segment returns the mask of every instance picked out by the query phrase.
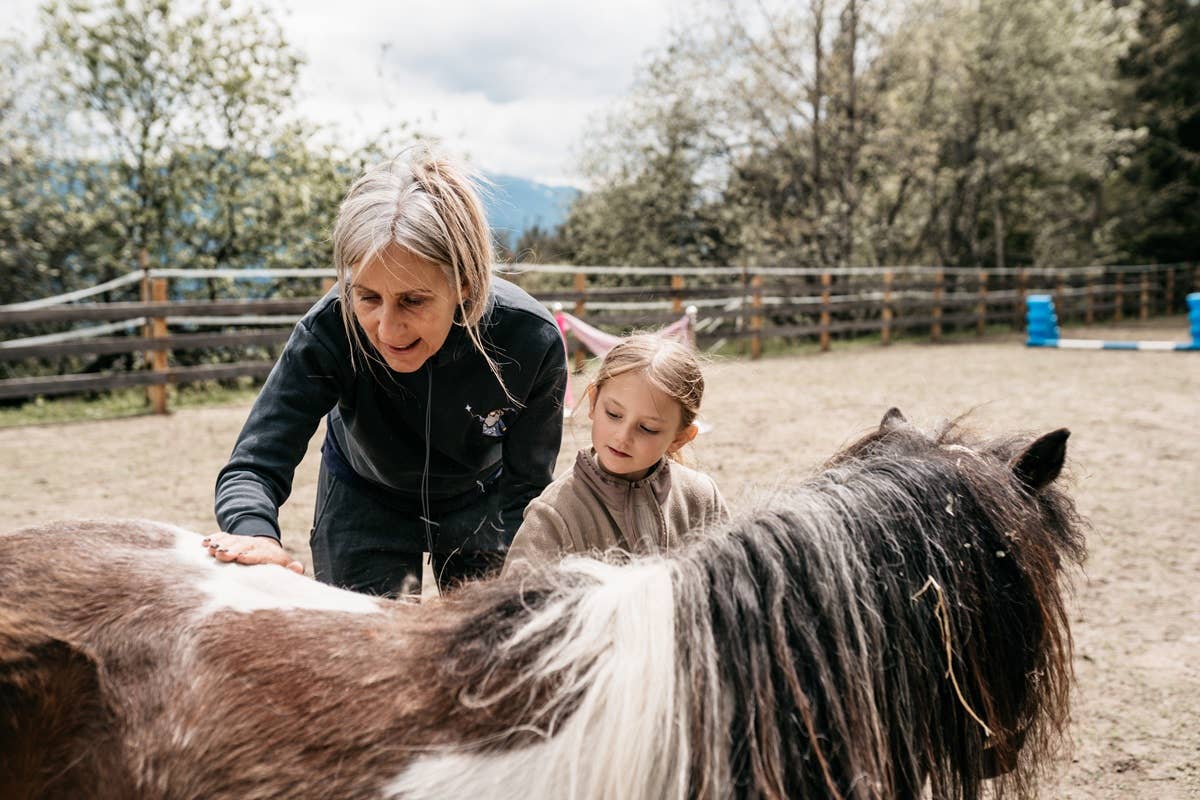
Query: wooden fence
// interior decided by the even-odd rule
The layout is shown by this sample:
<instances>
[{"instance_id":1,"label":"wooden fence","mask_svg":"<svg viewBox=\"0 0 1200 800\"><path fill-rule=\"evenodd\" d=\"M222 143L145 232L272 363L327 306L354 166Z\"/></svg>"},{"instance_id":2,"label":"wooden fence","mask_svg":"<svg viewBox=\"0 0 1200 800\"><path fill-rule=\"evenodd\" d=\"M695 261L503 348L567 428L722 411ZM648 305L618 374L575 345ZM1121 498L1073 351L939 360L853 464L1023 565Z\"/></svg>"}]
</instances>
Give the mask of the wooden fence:
<instances>
[{"instance_id":1,"label":"wooden fence","mask_svg":"<svg viewBox=\"0 0 1200 800\"><path fill-rule=\"evenodd\" d=\"M702 348L731 343L752 358L760 357L765 341L810 342L827 351L835 340L871 335L886 347L898 336L920 336L936 342L953 332L983 335L988 329L1022 330L1028 293L1052 294L1060 322L1088 325L1183 312L1186 293L1200 290L1200 268L1192 264L1077 268L1057 270L1015 269L996 271L955 268L866 268L835 270L698 268L679 269L534 266L508 276L550 306L560 305L591 324L615 332L656 327L678 319L687 306L697 306L697 342ZM293 323L318 297L244 300L171 300L170 279L205 277L203 271L147 271L141 281L141 301L45 305L37 302L0 307L0 330L68 328L66 332L0 341L0 362L44 372L52 362L77 364L79 356L138 354L131 369L89 373L27 375L0 380L0 399L70 394L144 385L153 409L162 413L167 407L166 385L267 374ZM185 366L174 355L208 348L266 349L266 358ZM70 327L78 323L122 323L136 330L135 334L80 337L89 331ZM202 332L190 320L219 328ZM262 322L288 323L263 328Z\"/></svg>"}]
</instances>

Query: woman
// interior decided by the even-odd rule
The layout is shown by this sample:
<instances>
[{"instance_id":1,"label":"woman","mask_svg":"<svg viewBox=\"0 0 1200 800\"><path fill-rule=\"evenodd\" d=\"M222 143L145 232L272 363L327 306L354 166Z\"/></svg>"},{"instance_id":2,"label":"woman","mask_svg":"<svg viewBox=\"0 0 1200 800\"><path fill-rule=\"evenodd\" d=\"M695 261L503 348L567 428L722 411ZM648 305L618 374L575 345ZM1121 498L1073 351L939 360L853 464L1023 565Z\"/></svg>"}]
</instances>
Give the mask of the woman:
<instances>
[{"instance_id":1,"label":"woman","mask_svg":"<svg viewBox=\"0 0 1200 800\"><path fill-rule=\"evenodd\" d=\"M341 206L332 240L339 285L300 320L254 405L216 487L216 516L222 532L204 540L214 558L246 564L271 563L303 569L281 546L277 511L290 492L293 473L322 417L327 423L310 546L318 580L375 594L398 594L419 587L422 551L430 552L439 586L498 569L528 502L550 482L561 439L566 366L558 327L545 308L516 286L492 277L492 237L472 177L456 162L420 147L402 158L368 168L353 184Z\"/></svg>"}]
</instances>

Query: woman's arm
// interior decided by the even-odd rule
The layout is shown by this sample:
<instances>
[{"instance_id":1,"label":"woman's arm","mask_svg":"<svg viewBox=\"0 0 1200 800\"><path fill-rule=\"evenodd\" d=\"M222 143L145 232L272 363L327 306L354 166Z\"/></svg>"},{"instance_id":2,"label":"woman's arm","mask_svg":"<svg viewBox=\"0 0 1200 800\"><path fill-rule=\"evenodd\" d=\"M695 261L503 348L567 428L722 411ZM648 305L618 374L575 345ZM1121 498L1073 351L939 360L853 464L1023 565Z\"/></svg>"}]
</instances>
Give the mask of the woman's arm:
<instances>
[{"instance_id":1,"label":"woman's arm","mask_svg":"<svg viewBox=\"0 0 1200 800\"><path fill-rule=\"evenodd\" d=\"M523 407L507 431L503 447L502 470L498 488L501 500L501 523L506 531L515 532L521 525L526 506L550 484L561 443L563 406L567 377L566 362L559 333L555 329L537 368L537 373Z\"/></svg>"},{"instance_id":2,"label":"woman's arm","mask_svg":"<svg viewBox=\"0 0 1200 800\"><path fill-rule=\"evenodd\" d=\"M220 530L235 534L270 537L279 542L278 508L290 494L294 471L306 452L308 443L324 415L337 403L344 382L350 379L349 366L302 321L296 327L255 402L227 463L217 477L215 497L215 512Z\"/></svg>"}]
</instances>

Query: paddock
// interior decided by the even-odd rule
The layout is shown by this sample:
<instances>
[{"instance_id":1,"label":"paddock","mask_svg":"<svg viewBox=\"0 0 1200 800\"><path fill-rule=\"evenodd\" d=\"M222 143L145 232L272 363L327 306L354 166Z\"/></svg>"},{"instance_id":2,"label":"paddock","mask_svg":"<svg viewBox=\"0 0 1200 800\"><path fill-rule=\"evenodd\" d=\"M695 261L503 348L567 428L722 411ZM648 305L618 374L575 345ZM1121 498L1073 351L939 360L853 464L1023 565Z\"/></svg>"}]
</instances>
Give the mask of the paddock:
<instances>
[{"instance_id":1,"label":"paddock","mask_svg":"<svg viewBox=\"0 0 1200 800\"><path fill-rule=\"evenodd\" d=\"M1026 349L1019 334L939 344L837 345L832 353L769 357L757 362L728 359L711 364L703 418L714 427L693 447L692 462L715 476L735 509L750 502L756 490L811 471L837 448L874 425L890 405L922 424L973 409L973 426L990 433L1015 430L1039 432L1062 426L1071 428L1070 461L1079 508L1092 522L1089 564L1077 580L1072 612L1078 682L1072 731L1076 746L1043 796L1069 798L1186 798L1200 795L1200 695L1200 543L1200 456L1196 426L1200 400L1200 362L1163 353ZM212 530L211 487L248 409L243 405L182 410L168 416L0 430L0 473L5 489L0 498L6 529L68 516L146 516L201 531ZM281 515L288 545L307 562L306 535L315 495L318 437L297 476L295 493ZM1187 319L1178 316L1148 324L1087 330L1085 336L1135 340L1176 339ZM568 424L559 466L588 441L585 413Z\"/></svg>"}]
</instances>

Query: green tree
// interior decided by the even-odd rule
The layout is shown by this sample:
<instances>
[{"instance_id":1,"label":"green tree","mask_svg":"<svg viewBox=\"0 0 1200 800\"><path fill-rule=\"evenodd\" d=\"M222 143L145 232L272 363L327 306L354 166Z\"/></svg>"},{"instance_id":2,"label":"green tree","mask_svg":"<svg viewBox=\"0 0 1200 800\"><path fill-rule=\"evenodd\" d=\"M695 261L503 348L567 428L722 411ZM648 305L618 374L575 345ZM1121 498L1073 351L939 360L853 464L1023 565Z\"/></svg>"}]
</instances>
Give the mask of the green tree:
<instances>
[{"instance_id":1,"label":"green tree","mask_svg":"<svg viewBox=\"0 0 1200 800\"><path fill-rule=\"evenodd\" d=\"M882 172L893 176L880 184L879 206L889 210L884 238L898 251L898 259L925 259L947 264L983 265L1080 263L1112 254L1110 231L1098 206L1101 187L1117 161L1130 149L1138 134L1116 123L1116 63L1132 38L1131 14L1102 3L1049 0L935 0L914 7L891 40L890 58L897 64L883 137L900 157Z\"/></svg>"},{"instance_id":2,"label":"green tree","mask_svg":"<svg viewBox=\"0 0 1200 800\"><path fill-rule=\"evenodd\" d=\"M711 183L702 175L709 158L703 124L693 109L691 90L669 56L653 63L623 107L608 118L585 162L585 172L594 187L575 201L560 231L564 255L576 263L598 265L687 266L717 263L726 258L724 221Z\"/></svg>"},{"instance_id":3,"label":"green tree","mask_svg":"<svg viewBox=\"0 0 1200 800\"><path fill-rule=\"evenodd\" d=\"M13 302L89 286L102 271L82 277L78 274L82 264L107 264L113 239L121 229L119 208L106 202L116 189L107 171L91 163L60 155L83 147L58 121L67 117L70 109L43 91L50 76L32 52L15 42L0 42L0 255L0 303Z\"/></svg>"},{"instance_id":4,"label":"green tree","mask_svg":"<svg viewBox=\"0 0 1200 800\"><path fill-rule=\"evenodd\" d=\"M630 256L670 258L668 230L688 229L684 217L698 230L712 229L724 258L752 265L950 264L1075 263L1113 255L1112 220L1101 203L1104 186L1139 135L1116 119L1117 63L1132 37L1133 12L1088 0L918 0L898 5L868 0L809 0L800 4L712 0L646 71L616 123L600 133L591 153L621 153L624 159L599 159L597 192L580 200L568 230L578 258L592 256L591 247L627 263ZM612 245L618 231L648 246L629 254ZM618 198L630 198L637 213L627 219Z\"/></svg>"},{"instance_id":5,"label":"green tree","mask_svg":"<svg viewBox=\"0 0 1200 800\"><path fill-rule=\"evenodd\" d=\"M1116 187L1116 204L1123 217L1119 235L1126 254L1135 260L1168 263L1195 260L1200 234L1200 79L1200 7L1188 0L1144 0L1138 24L1141 37L1122 64L1122 73L1131 83L1128 125L1145 127L1148 134L1125 172L1126 183Z\"/></svg>"},{"instance_id":6,"label":"green tree","mask_svg":"<svg viewBox=\"0 0 1200 800\"><path fill-rule=\"evenodd\" d=\"M233 7L228 0L183 4L165 0L59 0L44 7L42 56L55 69L57 101L75 112L68 122L82 133L84 148L56 160L89 160L112 172L115 185L105 201L123 210L120 245L110 271L122 271L137 263L137 254L145 249L155 265L230 265L254 249L248 245L256 216L284 189L295 202L304 185L268 186L261 179L279 158L280 144L295 145L284 126L300 61L263 8L255 4Z\"/></svg>"},{"instance_id":7,"label":"green tree","mask_svg":"<svg viewBox=\"0 0 1200 800\"><path fill-rule=\"evenodd\" d=\"M656 201L635 201L636 219L621 220L621 203L580 200L581 210L594 202L602 219L577 232L577 241L593 240L608 231L628 231L630 222L659 233L644 238L662 262L671 260L672 231L695 231L692 262L802 265L843 264L852 260L859 209L862 161L877 90L864 66L876 38L875 27L861 0L811 0L802 6L731 1L711 3L696 11L694 24L674 35L670 44L643 75L618 123L609 127L597 148L622 153L616 169L602 162L603 192L621 184L624 199L636 188L665 195Z\"/></svg>"}]
</instances>

